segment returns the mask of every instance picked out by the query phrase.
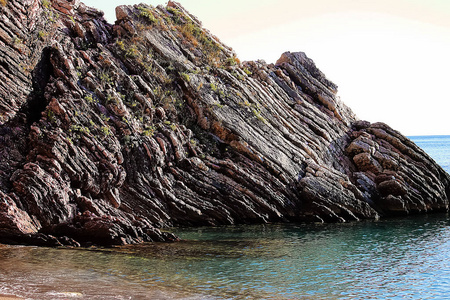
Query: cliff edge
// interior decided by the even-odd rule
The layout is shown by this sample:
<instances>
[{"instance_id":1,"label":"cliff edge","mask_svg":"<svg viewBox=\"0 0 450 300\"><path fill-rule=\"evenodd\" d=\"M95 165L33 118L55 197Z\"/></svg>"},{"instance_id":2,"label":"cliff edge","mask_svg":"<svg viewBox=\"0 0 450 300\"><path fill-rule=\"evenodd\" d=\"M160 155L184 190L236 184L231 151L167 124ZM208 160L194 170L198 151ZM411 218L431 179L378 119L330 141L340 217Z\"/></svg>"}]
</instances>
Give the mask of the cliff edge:
<instances>
[{"instance_id":1,"label":"cliff edge","mask_svg":"<svg viewBox=\"0 0 450 300\"><path fill-rule=\"evenodd\" d=\"M280 222L343 222L395 215L447 211L450 192L450 176L411 141L385 124L361 121L336 97L337 89L304 53L284 53L275 65L262 62L240 62L233 51L200 25L200 21L171 0L167 6L150 7L144 4L116 7L117 20L113 26L105 21L102 13L75 0L0 1L0 242L45 245L75 245L92 243L106 245L177 240L175 236L158 230L169 226Z\"/></svg>"}]
</instances>

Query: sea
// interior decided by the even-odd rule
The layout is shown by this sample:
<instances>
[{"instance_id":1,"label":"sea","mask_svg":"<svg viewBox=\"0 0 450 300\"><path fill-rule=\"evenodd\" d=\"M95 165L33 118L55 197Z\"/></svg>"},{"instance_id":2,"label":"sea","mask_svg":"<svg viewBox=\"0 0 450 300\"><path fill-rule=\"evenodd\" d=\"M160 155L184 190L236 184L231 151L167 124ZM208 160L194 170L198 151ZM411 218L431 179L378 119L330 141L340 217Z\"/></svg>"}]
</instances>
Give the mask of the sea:
<instances>
[{"instance_id":1,"label":"sea","mask_svg":"<svg viewBox=\"0 0 450 300\"><path fill-rule=\"evenodd\" d=\"M277 224L189 228L176 228L170 229L184 240L176 243L157 243L110 248L91 248L87 249L67 248L52 248L0 245L0 299L14 296L26 299L450 299L450 218L448 214L432 214L428 215L340 224ZM410 138L432 156L446 171L450 173L450 136L415 136Z\"/></svg>"},{"instance_id":2,"label":"sea","mask_svg":"<svg viewBox=\"0 0 450 300\"><path fill-rule=\"evenodd\" d=\"M428 154L446 171L450 174L450 136L442 135L438 135L434 136L409 136L408 138L410 139L420 147Z\"/></svg>"}]
</instances>

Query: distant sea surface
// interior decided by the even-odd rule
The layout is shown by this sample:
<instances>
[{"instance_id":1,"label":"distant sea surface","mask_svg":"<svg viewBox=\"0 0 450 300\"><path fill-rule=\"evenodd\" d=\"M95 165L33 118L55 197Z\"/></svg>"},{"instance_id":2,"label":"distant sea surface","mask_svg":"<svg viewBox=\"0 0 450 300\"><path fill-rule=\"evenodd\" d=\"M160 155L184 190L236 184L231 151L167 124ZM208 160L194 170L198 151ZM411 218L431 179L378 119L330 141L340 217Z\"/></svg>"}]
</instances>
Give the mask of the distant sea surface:
<instances>
[{"instance_id":1,"label":"distant sea surface","mask_svg":"<svg viewBox=\"0 0 450 300\"><path fill-rule=\"evenodd\" d=\"M158 243L103 249L65 249L7 246L0 246L0 295L15 295L28 299L232 299L450 299L450 218L447 213L400 218L339 224L277 224L171 229L184 240L176 243ZM428 136L411 138L449 172L450 136Z\"/></svg>"},{"instance_id":2,"label":"distant sea surface","mask_svg":"<svg viewBox=\"0 0 450 300\"><path fill-rule=\"evenodd\" d=\"M446 135L444 136L441 135L437 136L410 136L409 138L413 141L427 153L445 170L450 174L450 136Z\"/></svg>"}]
</instances>

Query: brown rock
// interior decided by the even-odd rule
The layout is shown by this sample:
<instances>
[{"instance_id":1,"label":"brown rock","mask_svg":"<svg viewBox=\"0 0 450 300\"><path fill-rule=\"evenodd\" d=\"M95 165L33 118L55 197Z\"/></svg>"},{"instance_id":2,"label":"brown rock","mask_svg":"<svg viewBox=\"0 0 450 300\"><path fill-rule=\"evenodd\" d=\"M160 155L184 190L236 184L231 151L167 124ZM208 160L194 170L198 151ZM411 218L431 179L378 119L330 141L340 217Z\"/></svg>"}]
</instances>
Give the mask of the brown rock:
<instances>
[{"instance_id":1,"label":"brown rock","mask_svg":"<svg viewBox=\"0 0 450 300\"><path fill-rule=\"evenodd\" d=\"M393 179L395 180L389 180L381 182L378 186L378 190L379 190L382 196L386 196L390 195L397 196L401 196L406 195L407 191L406 187L397 180Z\"/></svg>"},{"instance_id":2,"label":"brown rock","mask_svg":"<svg viewBox=\"0 0 450 300\"><path fill-rule=\"evenodd\" d=\"M365 153L356 154L353 158L353 160L356 165L360 171L366 171L374 173L378 173L382 171L382 167L381 166L376 159L375 159L368 153L363 152Z\"/></svg>"}]
</instances>

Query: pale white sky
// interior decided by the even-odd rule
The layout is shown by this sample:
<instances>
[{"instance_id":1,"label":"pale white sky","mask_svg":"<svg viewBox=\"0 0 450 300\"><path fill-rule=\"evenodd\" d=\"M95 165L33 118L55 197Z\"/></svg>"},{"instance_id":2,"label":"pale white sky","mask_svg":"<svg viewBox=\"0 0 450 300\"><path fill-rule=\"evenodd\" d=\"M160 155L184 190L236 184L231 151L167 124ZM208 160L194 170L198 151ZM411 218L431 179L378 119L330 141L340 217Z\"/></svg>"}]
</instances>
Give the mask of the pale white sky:
<instances>
[{"instance_id":1,"label":"pale white sky","mask_svg":"<svg viewBox=\"0 0 450 300\"><path fill-rule=\"evenodd\" d=\"M275 62L284 51L304 51L330 79L338 85L340 98L361 118L373 122L382 121L406 135L450 134L450 120L449 115L450 97L447 91L450 85L450 0L238 0L179 0L183 6L202 21L204 26L235 50L241 60L263 59L269 63ZM115 21L114 7L123 4L134 4L143 2L151 5L166 4L165 0L149 0L145 1L127 0L81 0L86 4L103 10L111 24Z\"/></svg>"}]
</instances>

